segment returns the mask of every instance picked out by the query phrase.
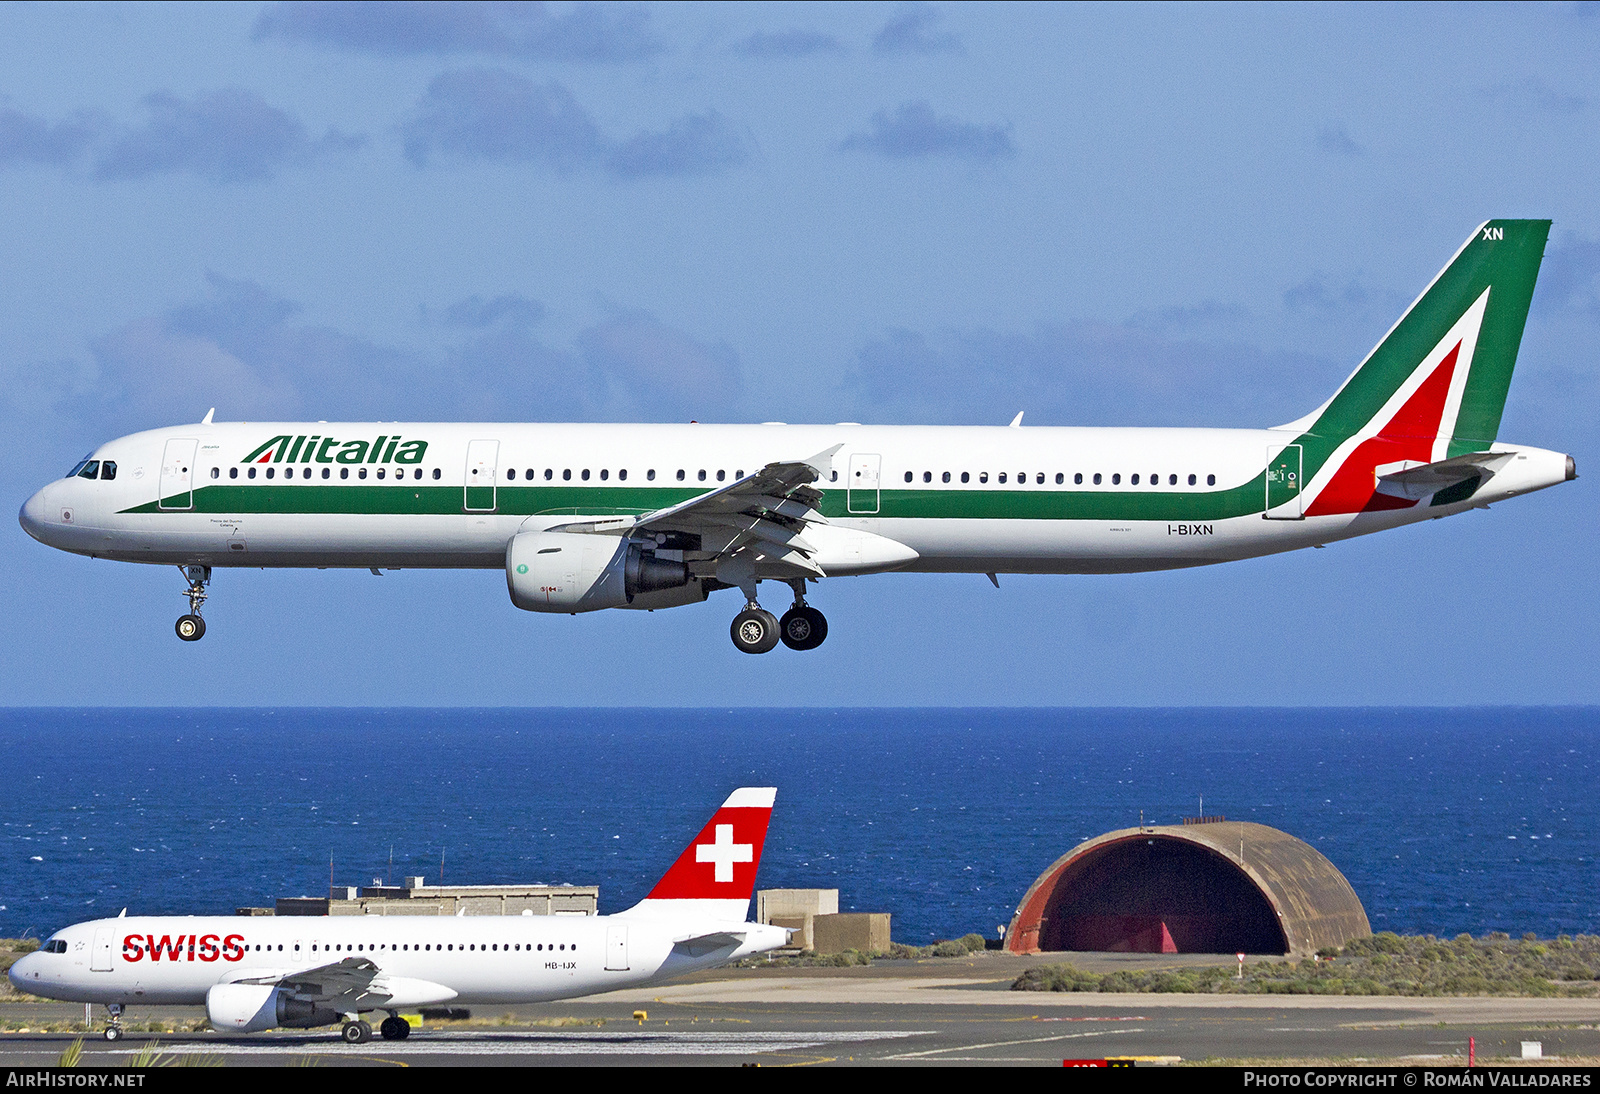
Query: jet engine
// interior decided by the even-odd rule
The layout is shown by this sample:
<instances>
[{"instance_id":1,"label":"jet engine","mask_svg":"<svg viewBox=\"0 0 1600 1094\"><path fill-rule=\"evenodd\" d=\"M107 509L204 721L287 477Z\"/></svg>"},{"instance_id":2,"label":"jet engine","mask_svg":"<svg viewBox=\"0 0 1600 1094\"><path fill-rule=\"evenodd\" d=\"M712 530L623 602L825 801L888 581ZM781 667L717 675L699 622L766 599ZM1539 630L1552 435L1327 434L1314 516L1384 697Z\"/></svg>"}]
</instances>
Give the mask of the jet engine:
<instances>
[{"instance_id":1,"label":"jet engine","mask_svg":"<svg viewBox=\"0 0 1600 1094\"><path fill-rule=\"evenodd\" d=\"M215 1029L236 1032L254 1032L277 1028L308 1028L332 1024L340 1020L340 1013L313 1003L294 999L276 985L230 983L214 985L207 991L206 1002L208 1019Z\"/></svg>"},{"instance_id":2,"label":"jet engine","mask_svg":"<svg viewBox=\"0 0 1600 1094\"><path fill-rule=\"evenodd\" d=\"M692 581L685 563L661 558L625 538L605 535L529 531L513 536L507 551L507 581L512 603L521 609L540 612L571 613L630 606L636 596L683 588ZM704 597L697 591L694 601Z\"/></svg>"}]
</instances>

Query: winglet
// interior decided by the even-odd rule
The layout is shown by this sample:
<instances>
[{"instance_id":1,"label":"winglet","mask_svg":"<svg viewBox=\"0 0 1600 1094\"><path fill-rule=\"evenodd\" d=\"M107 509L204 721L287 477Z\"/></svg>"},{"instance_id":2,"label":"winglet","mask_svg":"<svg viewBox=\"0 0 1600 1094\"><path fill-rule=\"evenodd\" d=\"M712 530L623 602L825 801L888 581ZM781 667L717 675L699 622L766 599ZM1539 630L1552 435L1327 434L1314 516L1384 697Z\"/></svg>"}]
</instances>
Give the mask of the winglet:
<instances>
[{"instance_id":1,"label":"winglet","mask_svg":"<svg viewBox=\"0 0 1600 1094\"><path fill-rule=\"evenodd\" d=\"M803 461L818 472L818 481L828 481L832 470L833 457L844 447L842 443L824 450Z\"/></svg>"},{"instance_id":2,"label":"winglet","mask_svg":"<svg viewBox=\"0 0 1600 1094\"><path fill-rule=\"evenodd\" d=\"M215 411L215 407L211 407L208 411L200 424L205 425L209 425L213 424L213 418Z\"/></svg>"},{"instance_id":3,"label":"winglet","mask_svg":"<svg viewBox=\"0 0 1600 1094\"><path fill-rule=\"evenodd\" d=\"M1018 413L1010 423L1010 427L1015 428L1020 428L1025 411L1019 411Z\"/></svg>"}]
</instances>

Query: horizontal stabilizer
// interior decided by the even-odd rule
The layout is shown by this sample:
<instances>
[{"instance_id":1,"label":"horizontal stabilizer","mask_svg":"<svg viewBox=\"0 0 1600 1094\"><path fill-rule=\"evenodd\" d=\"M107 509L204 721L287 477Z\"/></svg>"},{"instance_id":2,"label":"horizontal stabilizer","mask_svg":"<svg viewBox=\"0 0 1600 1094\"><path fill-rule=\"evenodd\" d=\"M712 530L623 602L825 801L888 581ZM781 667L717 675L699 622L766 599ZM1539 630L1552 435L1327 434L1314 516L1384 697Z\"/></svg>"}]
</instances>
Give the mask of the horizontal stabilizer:
<instances>
[{"instance_id":1,"label":"horizontal stabilizer","mask_svg":"<svg viewBox=\"0 0 1600 1094\"><path fill-rule=\"evenodd\" d=\"M1492 476L1496 470L1515 454L1508 452L1476 452L1436 462L1402 467L1387 473L1380 466L1377 478L1378 493L1414 500L1421 500L1447 488L1472 479L1484 480Z\"/></svg>"},{"instance_id":2,"label":"horizontal stabilizer","mask_svg":"<svg viewBox=\"0 0 1600 1094\"><path fill-rule=\"evenodd\" d=\"M715 932L685 936L674 939L674 949L690 957L698 958L719 950L735 948L743 944L746 937L745 932L719 931Z\"/></svg>"}]
</instances>

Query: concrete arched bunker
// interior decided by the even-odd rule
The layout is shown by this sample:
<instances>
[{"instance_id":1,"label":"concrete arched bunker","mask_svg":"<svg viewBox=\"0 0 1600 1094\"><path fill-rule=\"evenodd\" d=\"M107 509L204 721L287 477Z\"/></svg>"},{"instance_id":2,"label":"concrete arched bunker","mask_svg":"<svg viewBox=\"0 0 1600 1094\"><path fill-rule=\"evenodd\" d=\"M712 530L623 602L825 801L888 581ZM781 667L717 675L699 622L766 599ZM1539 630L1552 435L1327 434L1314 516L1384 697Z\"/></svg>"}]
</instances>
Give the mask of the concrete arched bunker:
<instances>
[{"instance_id":1,"label":"concrete arched bunker","mask_svg":"<svg viewBox=\"0 0 1600 1094\"><path fill-rule=\"evenodd\" d=\"M1298 838L1263 824L1224 822L1116 830L1084 842L1056 861L1034 882L1021 902L1007 932L1006 949L1018 954L1060 950L1131 952L1272 953L1303 956L1371 934L1368 918L1349 883L1327 858Z\"/></svg>"}]
</instances>

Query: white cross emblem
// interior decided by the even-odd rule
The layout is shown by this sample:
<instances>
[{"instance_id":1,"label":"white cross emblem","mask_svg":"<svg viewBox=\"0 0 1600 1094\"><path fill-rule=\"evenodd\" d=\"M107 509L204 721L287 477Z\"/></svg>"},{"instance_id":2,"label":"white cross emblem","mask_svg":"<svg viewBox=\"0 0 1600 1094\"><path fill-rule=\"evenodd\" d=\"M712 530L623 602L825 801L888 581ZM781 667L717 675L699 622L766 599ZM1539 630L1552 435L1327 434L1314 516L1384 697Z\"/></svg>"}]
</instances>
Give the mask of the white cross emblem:
<instances>
[{"instance_id":1,"label":"white cross emblem","mask_svg":"<svg viewBox=\"0 0 1600 1094\"><path fill-rule=\"evenodd\" d=\"M731 883L734 879L733 864L753 862L753 845L748 843L738 844L733 843L733 826L729 824L717 824L714 843L696 845L696 861L715 863L714 881L718 883Z\"/></svg>"}]
</instances>

